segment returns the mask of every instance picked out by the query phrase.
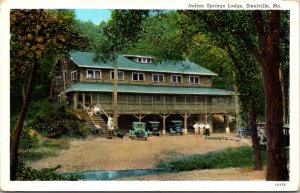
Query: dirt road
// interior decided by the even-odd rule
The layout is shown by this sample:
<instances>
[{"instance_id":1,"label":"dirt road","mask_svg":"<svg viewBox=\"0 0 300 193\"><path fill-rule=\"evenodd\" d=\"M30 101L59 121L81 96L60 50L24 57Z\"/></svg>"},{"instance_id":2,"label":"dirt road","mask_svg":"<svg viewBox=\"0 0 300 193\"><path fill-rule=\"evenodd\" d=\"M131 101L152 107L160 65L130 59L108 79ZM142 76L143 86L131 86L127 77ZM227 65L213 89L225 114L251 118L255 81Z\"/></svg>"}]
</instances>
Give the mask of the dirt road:
<instances>
[{"instance_id":1,"label":"dirt road","mask_svg":"<svg viewBox=\"0 0 300 193\"><path fill-rule=\"evenodd\" d=\"M75 140L70 142L70 149L59 151L58 156L45 158L41 160L30 163L31 166L38 169L51 166L62 165L60 171L68 172L75 171L100 170L113 170L140 169L153 168L158 161L163 159L168 155L175 153L191 154L198 153L203 153L229 147L236 147L248 144L234 141L218 140L211 140L203 139L203 137L198 135L170 136L166 135L161 137L153 136L149 137L147 141L137 140L132 140L125 136L123 139L117 138L110 139L93 137L82 140Z\"/></svg>"}]
</instances>

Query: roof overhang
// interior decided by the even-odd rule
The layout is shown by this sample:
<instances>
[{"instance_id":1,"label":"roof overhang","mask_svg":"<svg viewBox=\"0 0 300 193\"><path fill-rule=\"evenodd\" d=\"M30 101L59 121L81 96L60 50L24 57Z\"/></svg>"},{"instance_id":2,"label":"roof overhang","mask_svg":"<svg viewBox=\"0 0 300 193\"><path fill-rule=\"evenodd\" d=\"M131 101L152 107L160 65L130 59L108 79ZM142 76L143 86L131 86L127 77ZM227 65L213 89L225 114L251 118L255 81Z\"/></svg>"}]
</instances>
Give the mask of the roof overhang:
<instances>
[{"instance_id":1,"label":"roof overhang","mask_svg":"<svg viewBox=\"0 0 300 193\"><path fill-rule=\"evenodd\" d=\"M172 86L149 85L142 85L122 84L118 84L117 89L118 93L131 93L154 94L167 94L190 95L210 95L229 96L233 96L234 92L221 89L206 87L194 87ZM66 93L75 92L108 92L112 93L114 89L113 90L114 87L112 83L88 83L80 82L73 85L66 90Z\"/></svg>"}]
</instances>

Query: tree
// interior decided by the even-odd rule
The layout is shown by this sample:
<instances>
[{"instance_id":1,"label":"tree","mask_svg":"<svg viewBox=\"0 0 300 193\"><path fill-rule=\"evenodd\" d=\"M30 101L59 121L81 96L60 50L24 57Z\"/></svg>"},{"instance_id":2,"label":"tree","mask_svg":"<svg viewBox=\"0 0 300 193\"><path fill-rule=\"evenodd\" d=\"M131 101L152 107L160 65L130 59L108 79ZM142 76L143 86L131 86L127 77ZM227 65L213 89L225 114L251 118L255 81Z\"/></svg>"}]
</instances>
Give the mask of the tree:
<instances>
[{"instance_id":1,"label":"tree","mask_svg":"<svg viewBox=\"0 0 300 193\"><path fill-rule=\"evenodd\" d=\"M256 126L256 105L262 103L257 98L263 93L260 69L258 64L239 39L231 34L231 30L226 25L222 26L224 21L230 21L231 14L227 12L205 12L193 11L189 12L183 11L178 14L175 12L170 12L159 14L149 18L145 23L145 30L138 43L134 48L129 51L132 53L146 53L154 56L159 60L179 60L189 58L211 69L220 69L217 71L223 73L223 81L216 82L218 87L225 88L230 88L229 85L232 84L234 79L240 93L244 111L250 111L253 147L254 151L254 170L262 170L261 158ZM261 92L257 94L257 85L261 85Z\"/></svg>"},{"instance_id":2,"label":"tree","mask_svg":"<svg viewBox=\"0 0 300 193\"><path fill-rule=\"evenodd\" d=\"M72 29L72 23L74 16L70 10L65 12L59 11L33 10L12 10L10 15L11 21L11 46L10 50L11 62L10 66L11 70L11 81L15 81L21 76L28 77L27 86L16 126L14 130L11 142L10 163L10 168L11 172L10 174L11 180L15 180L16 176L16 172L18 165L18 153L20 137L26 116L28 106L32 93L34 83L41 60L54 55L64 54L71 49L75 49L85 44L84 43L84 38Z\"/></svg>"},{"instance_id":3,"label":"tree","mask_svg":"<svg viewBox=\"0 0 300 193\"><path fill-rule=\"evenodd\" d=\"M204 34L198 34L192 37L194 42L190 43L180 36L183 30L178 23L183 18L175 11L161 11L148 18L143 24L143 32L137 42L133 47L124 50L124 53L129 54L133 54L155 56L155 61L168 60L177 60L188 59L219 74L219 76L213 78L213 86L219 88L228 89L232 89L233 79L232 73L229 65L232 62L228 56L228 53L224 50L211 43Z\"/></svg>"},{"instance_id":4,"label":"tree","mask_svg":"<svg viewBox=\"0 0 300 193\"><path fill-rule=\"evenodd\" d=\"M268 147L268 159L267 180L288 180L289 176L287 168L283 140L283 114L282 110L283 106L281 84L279 76L280 63L280 49L279 45L280 39L279 35L280 17L280 11L268 11L264 12L264 18L261 11L240 11L236 12L230 11L178 11L182 16L179 21L181 23L181 27L179 31L175 31L173 34L180 33L180 38L173 38L167 37L171 46L166 46L165 52L163 56L175 59L186 58L190 45L193 44L195 36L201 32L211 39L212 44L217 43L222 48L230 53L248 53L239 58L245 58L244 56L250 55L252 60L254 57L256 61L250 63L249 61L240 61L246 67L252 67L246 64L260 64L262 68L262 72L264 84L265 98L265 107ZM254 110L254 101L250 98L249 102L251 115L255 115ZM246 68L237 72L246 72L251 75L252 72ZM127 23L133 21L129 19L124 27L133 26ZM255 123L255 116L251 118L251 123ZM254 129L253 133L257 135L254 124L251 129ZM162 41L158 38L159 41L153 38L153 42L158 42ZM169 49L173 47L179 49ZM252 139L255 144L256 140ZM247 83L252 85L252 82Z\"/></svg>"},{"instance_id":5,"label":"tree","mask_svg":"<svg viewBox=\"0 0 300 193\"><path fill-rule=\"evenodd\" d=\"M267 180L288 180L289 176L287 168L283 140L282 93L281 84L279 76L280 49L279 44L280 39L279 35L280 17L280 11L268 11L263 13L259 11L232 12L228 11L207 11L194 13L191 11L188 16L190 17L194 15L193 19L193 23L200 24L201 28L197 27L199 31L205 31L213 40L221 43L221 45L226 45L227 47L241 45L247 49L247 52L255 57L257 63L261 64L264 83L265 99L265 109L268 146L268 159Z\"/></svg>"},{"instance_id":6,"label":"tree","mask_svg":"<svg viewBox=\"0 0 300 193\"><path fill-rule=\"evenodd\" d=\"M136 42L142 30L142 23L148 16L148 10L113 10L111 18L108 22L104 27L104 32L105 36L102 41L96 52L96 59L99 59L103 61L110 59L113 61L114 75L114 80L113 103L113 117L116 128L118 126L117 98L117 84L118 80L117 65L117 55L123 51L124 49L132 46L134 42Z\"/></svg>"},{"instance_id":7,"label":"tree","mask_svg":"<svg viewBox=\"0 0 300 193\"><path fill-rule=\"evenodd\" d=\"M76 21L74 28L86 36L88 41L88 45L85 50L87 51L94 52L95 52L100 49L99 47L104 39L104 30L105 22L102 21L100 24L96 25L94 24L90 21Z\"/></svg>"},{"instance_id":8,"label":"tree","mask_svg":"<svg viewBox=\"0 0 300 193\"><path fill-rule=\"evenodd\" d=\"M266 131L268 142L268 157L267 180L278 181L284 181L289 179L289 174L287 168L287 164L284 145L283 132L283 97L280 76L280 49L279 44L280 40L279 36L280 26L280 11L267 11L267 16L266 20L263 20L262 11L253 11L253 18L255 22L257 30L257 34L259 39L259 46L252 45L253 52L262 66L263 70L264 84L266 99L266 125L267 129Z\"/></svg>"}]
</instances>

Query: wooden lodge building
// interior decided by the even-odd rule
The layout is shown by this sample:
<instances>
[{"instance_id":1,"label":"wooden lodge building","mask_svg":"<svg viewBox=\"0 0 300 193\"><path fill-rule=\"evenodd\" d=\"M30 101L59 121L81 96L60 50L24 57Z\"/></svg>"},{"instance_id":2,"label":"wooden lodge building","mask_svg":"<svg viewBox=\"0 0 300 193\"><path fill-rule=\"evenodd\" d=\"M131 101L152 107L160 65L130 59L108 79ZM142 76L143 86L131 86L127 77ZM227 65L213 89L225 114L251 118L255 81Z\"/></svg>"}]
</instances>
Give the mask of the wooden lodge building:
<instances>
[{"instance_id":1,"label":"wooden lodge building","mask_svg":"<svg viewBox=\"0 0 300 193\"><path fill-rule=\"evenodd\" d=\"M164 133L167 121L176 119L184 121L184 133L187 133L187 129L197 121L199 123L208 124L211 132L214 130L213 125L212 116L216 114L229 118L230 114L235 113L235 100L233 92L215 88L212 87L212 77L218 75L213 72L199 65L189 61L175 62L164 62L157 64L152 62L153 58L144 56L132 55L118 55L117 60L118 74L117 97L118 127L127 127L134 121L138 121L153 120L161 122L163 133ZM54 78L52 82L52 97L56 97L59 101L61 96L67 96L67 104L76 111L82 109L82 105L91 107L99 103L107 114L113 115L113 106L114 74L112 62L100 62L94 61L94 54L87 52L71 52L68 57L58 61L54 74ZM230 121L225 121L228 126Z\"/></svg>"}]
</instances>

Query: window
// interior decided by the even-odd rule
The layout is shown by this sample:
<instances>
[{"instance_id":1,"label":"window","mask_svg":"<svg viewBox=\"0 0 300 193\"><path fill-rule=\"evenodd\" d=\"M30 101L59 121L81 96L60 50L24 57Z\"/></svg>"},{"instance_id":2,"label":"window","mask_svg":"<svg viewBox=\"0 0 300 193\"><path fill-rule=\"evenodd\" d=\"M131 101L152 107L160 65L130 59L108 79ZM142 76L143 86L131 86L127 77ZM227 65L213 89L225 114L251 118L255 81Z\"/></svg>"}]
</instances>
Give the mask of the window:
<instances>
[{"instance_id":1,"label":"window","mask_svg":"<svg viewBox=\"0 0 300 193\"><path fill-rule=\"evenodd\" d=\"M174 83L182 83L182 76L180 75L172 75L171 78L171 82Z\"/></svg>"},{"instance_id":2,"label":"window","mask_svg":"<svg viewBox=\"0 0 300 193\"><path fill-rule=\"evenodd\" d=\"M133 72L132 75L132 80L137 81L144 81L144 73Z\"/></svg>"},{"instance_id":3,"label":"window","mask_svg":"<svg viewBox=\"0 0 300 193\"><path fill-rule=\"evenodd\" d=\"M71 74L71 81L73 81L77 79L77 71L72 71Z\"/></svg>"},{"instance_id":4,"label":"window","mask_svg":"<svg viewBox=\"0 0 300 193\"><path fill-rule=\"evenodd\" d=\"M87 70L87 78L94 79L100 79L101 78L101 74L100 70Z\"/></svg>"},{"instance_id":5,"label":"window","mask_svg":"<svg viewBox=\"0 0 300 193\"><path fill-rule=\"evenodd\" d=\"M61 76L57 77L56 76L55 81L56 85L61 85Z\"/></svg>"},{"instance_id":6,"label":"window","mask_svg":"<svg viewBox=\"0 0 300 193\"><path fill-rule=\"evenodd\" d=\"M152 62L151 58L149 58L137 57L136 60L137 62L142 63L151 63Z\"/></svg>"},{"instance_id":7,"label":"window","mask_svg":"<svg viewBox=\"0 0 300 193\"><path fill-rule=\"evenodd\" d=\"M124 72L122 71L118 71L118 80L124 80ZM110 79L114 79L114 71L110 71Z\"/></svg>"},{"instance_id":8,"label":"window","mask_svg":"<svg viewBox=\"0 0 300 193\"><path fill-rule=\"evenodd\" d=\"M199 77L197 76L189 76L189 83L196 84L200 83L199 82Z\"/></svg>"},{"instance_id":9,"label":"window","mask_svg":"<svg viewBox=\"0 0 300 193\"><path fill-rule=\"evenodd\" d=\"M162 74L152 74L152 81L155 82L164 82L164 75Z\"/></svg>"}]
</instances>

